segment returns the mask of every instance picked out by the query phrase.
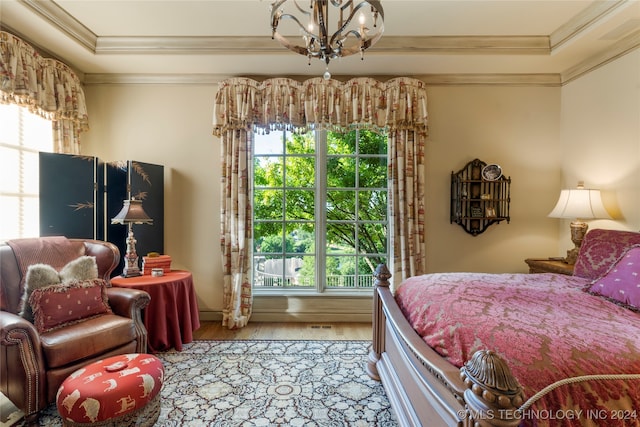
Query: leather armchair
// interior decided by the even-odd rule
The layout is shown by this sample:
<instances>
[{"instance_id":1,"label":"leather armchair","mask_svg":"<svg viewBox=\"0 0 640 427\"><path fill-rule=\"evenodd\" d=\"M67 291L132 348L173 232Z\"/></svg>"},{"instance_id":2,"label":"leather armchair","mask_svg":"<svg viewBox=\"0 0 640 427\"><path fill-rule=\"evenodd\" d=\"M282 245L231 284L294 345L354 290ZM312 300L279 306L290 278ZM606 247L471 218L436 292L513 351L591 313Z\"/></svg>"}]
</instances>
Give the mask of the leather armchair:
<instances>
[{"instance_id":1,"label":"leather armchair","mask_svg":"<svg viewBox=\"0 0 640 427\"><path fill-rule=\"evenodd\" d=\"M147 353L147 332L142 321L141 311L150 301L150 295L143 291L112 287L107 288L108 301L113 313L98 316L48 332L40 334L32 323L18 315L22 289L22 274L15 255L9 244L0 244L0 391L17 407L24 412L26 425L38 425L39 412L55 400L58 388L67 376L76 370L88 364L113 355L129 353ZM115 245L103 241L80 239L68 239L85 244L85 255L96 256L99 277L107 281L120 259L119 251Z\"/></svg>"}]
</instances>

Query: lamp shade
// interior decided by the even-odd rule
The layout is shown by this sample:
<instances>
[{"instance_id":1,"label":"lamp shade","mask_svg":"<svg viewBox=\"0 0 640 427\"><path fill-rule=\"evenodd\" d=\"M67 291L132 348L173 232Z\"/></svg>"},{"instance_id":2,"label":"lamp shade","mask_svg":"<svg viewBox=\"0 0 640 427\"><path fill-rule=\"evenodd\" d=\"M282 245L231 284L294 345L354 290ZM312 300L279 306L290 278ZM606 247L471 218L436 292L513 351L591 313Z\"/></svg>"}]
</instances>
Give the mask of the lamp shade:
<instances>
[{"instance_id":1,"label":"lamp shade","mask_svg":"<svg viewBox=\"0 0 640 427\"><path fill-rule=\"evenodd\" d=\"M130 200L124 200L124 205L122 209L111 221L112 224L125 224L129 223L140 224L152 224L153 220L147 215L142 206L142 202L139 200L132 199Z\"/></svg>"},{"instance_id":2,"label":"lamp shade","mask_svg":"<svg viewBox=\"0 0 640 427\"><path fill-rule=\"evenodd\" d=\"M593 219L599 218L606 219L612 219L604 206L601 197L600 190L592 189L576 188L578 189L567 189L561 190L560 196L556 205L547 217L558 218Z\"/></svg>"}]
</instances>

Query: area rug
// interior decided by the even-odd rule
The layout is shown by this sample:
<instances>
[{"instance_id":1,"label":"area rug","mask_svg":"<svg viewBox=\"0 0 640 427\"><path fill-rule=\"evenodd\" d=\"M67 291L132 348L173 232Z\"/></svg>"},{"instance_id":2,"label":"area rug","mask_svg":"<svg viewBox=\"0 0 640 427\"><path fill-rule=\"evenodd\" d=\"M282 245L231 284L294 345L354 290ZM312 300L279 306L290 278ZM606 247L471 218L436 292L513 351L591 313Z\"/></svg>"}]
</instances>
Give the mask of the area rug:
<instances>
[{"instance_id":1,"label":"area rug","mask_svg":"<svg viewBox=\"0 0 640 427\"><path fill-rule=\"evenodd\" d=\"M247 340L243 341L198 341L185 345L182 352L172 351L155 354L163 361L165 369L165 382L161 393L162 399L161 414L156 426L381 426L396 426L397 422L381 384L368 377L365 368L371 341L287 341ZM50 405L41 416L41 425L62 426L55 405Z\"/></svg>"}]
</instances>

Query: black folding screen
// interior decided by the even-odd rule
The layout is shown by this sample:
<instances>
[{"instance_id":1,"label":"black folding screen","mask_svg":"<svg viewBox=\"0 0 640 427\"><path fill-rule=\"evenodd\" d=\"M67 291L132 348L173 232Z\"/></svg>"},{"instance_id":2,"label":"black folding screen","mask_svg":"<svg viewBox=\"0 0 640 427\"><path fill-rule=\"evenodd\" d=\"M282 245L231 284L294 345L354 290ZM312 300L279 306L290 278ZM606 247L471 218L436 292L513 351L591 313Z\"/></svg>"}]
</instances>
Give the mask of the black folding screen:
<instances>
[{"instance_id":1,"label":"black folding screen","mask_svg":"<svg viewBox=\"0 0 640 427\"><path fill-rule=\"evenodd\" d=\"M85 238L110 241L119 248L121 255L120 266L113 271L119 275L124 265L123 256L126 250L127 225L111 224L111 218L115 217L123 206L123 201L132 197L142 201L143 209L154 222L149 225L145 224L133 225L134 235L137 241L136 249L140 258L150 252L164 253L164 166L133 161L105 163L94 157L47 153L40 153L40 236L63 235L70 238Z\"/></svg>"},{"instance_id":2,"label":"black folding screen","mask_svg":"<svg viewBox=\"0 0 640 427\"><path fill-rule=\"evenodd\" d=\"M69 238L90 238L104 240L105 231L103 221L104 201L101 196L104 191L104 164L96 157L66 155L50 153L40 153L40 166L39 170L40 178L40 236L52 236L63 235Z\"/></svg>"}]
</instances>

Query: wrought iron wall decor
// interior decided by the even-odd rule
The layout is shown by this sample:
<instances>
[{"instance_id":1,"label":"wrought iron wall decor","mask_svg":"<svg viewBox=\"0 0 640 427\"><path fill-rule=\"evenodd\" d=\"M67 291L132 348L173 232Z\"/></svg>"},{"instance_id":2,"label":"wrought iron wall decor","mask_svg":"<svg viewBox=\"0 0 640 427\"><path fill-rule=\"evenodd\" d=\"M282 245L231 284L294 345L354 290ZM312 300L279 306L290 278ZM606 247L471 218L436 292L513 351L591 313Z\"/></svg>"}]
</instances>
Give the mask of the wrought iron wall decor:
<instances>
[{"instance_id":1,"label":"wrought iron wall decor","mask_svg":"<svg viewBox=\"0 0 640 427\"><path fill-rule=\"evenodd\" d=\"M488 164L478 159L474 159L468 163L460 170L456 172L451 171L451 198L450 223L455 223L459 225L468 233L475 236L484 232L490 225L499 223L505 220L510 222L510 190L511 178L503 176L501 166L494 164Z\"/></svg>"}]
</instances>

